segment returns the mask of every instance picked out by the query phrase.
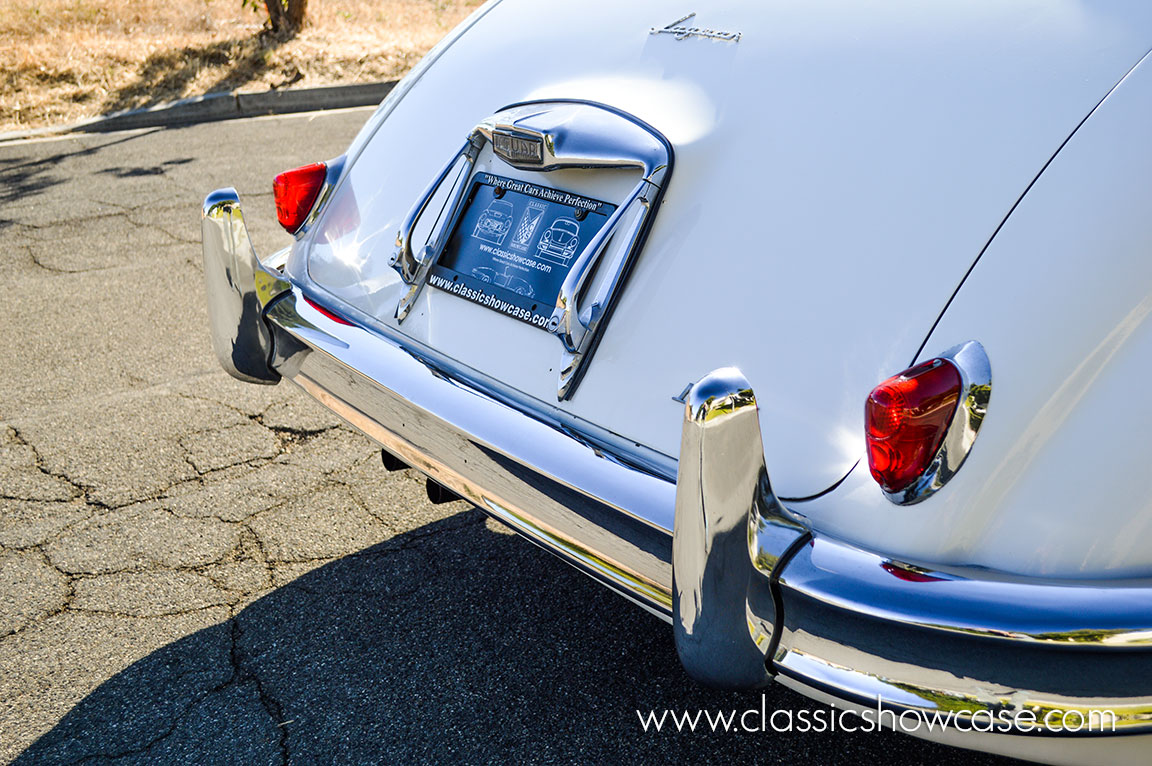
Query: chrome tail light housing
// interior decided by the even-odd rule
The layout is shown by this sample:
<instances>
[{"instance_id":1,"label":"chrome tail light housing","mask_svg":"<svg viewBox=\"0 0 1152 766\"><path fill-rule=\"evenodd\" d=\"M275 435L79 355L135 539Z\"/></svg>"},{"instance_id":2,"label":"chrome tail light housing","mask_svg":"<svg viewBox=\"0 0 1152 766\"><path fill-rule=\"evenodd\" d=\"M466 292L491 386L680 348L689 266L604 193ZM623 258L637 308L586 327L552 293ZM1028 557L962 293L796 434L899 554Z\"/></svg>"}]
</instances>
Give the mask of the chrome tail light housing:
<instances>
[{"instance_id":1,"label":"chrome tail light housing","mask_svg":"<svg viewBox=\"0 0 1152 766\"><path fill-rule=\"evenodd\" d=\"M898 505L911 505L925 500L941 488L954 476L966 459L985 417L991 389L990 365L984 348L977 341L969 341L885 380L870 393L865 405L865 432L870 472L888 499Z\"/></svg>"}]
</instances>

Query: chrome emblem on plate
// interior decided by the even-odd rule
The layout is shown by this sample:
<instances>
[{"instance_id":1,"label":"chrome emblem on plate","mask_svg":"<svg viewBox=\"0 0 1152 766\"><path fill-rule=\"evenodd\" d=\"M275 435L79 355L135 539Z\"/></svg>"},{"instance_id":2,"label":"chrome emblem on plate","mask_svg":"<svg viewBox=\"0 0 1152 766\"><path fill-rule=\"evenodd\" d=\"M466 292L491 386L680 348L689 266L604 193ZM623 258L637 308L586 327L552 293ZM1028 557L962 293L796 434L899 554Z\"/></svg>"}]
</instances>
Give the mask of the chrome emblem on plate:
<instances>
[{"instance_id":1,"label":"chrome emblem on plate","mask_svg":"<svg viewBox=\"0 0 1152 766\"><path fill-rule=\"evenodd\" d=\"M683 23L695 17L697 13L693 12L661 28L652 27L649 34L672 34L676 40L682 40L691 37L698 37L735 42L739 42L742 36L741 32L722 31L699 27L682 26Z\"/></svg>"},{"instance_id":2,"label":"chrome emblem on plate","mask_svg":"<svg viewBox=\"0 0 1152 766\"><path fill-rule=\"evenodd\" d=\"M493 131L492 140L493 151L503 159L515 165L524 163L539 164L543 163L543 147L541 138L519 136L501 132Z\"/></svg>"}]
</instances>

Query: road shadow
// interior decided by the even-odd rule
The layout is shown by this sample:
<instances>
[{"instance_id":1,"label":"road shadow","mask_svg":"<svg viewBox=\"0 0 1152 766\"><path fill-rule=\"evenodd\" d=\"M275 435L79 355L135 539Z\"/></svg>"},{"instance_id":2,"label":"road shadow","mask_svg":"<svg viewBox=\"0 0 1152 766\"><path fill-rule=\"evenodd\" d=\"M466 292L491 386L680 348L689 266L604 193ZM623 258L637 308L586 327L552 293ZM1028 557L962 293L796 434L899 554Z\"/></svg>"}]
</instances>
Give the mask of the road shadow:
<instances>
[{"instance_id":1,"label":"road shadow","mask_svg":"<svg viewBox=\"0 0 1152 766\"><path fill-rule=\"evenodd\" d=\"M67 180L68 179L53 173L52 169L55 163L39 161L29 161L22 158L10 158L0 159L0 205L16 202L40 193ZM5 219L6 226L14 223Z\"/></svg>"},{"instance_id":2,"label":"road shadow","mask_svg":"<svg viewBox=\"0 0 1152 766\"><path fill-rule=\"evenodd\" d=\"M73 142L60 142L62 151L48 156L32 159L26 156L12 156L0 158L0 205L24 201L53 187L74 180L75 176L58 168L67 160L94 155L107 148L139 139L163 128L156 128L151 130L137 132L108 139L86 140L84 146L76 148ZM16 222L5 219L3 223L10 225ZM174 161L180 163L193 161L189 159Z\"/></svg>"},{"instance_id":3,"label":"road shadow","mask_svg":"<svg viewBox=\"0 0 1152 766\"><path fill-rule=\"evenodd\" d=\"M95 172L100 174L109 175L119 178L127 178L163 175L171 168L195 162L195 158L188 157L184 158L165 160L159 163L129 167L125 166L118 166L103 168Z\"/></svg>"},{"instance_id":4,"label":"road shadow","mask_svg":"<svg viewBox=\"0 0 1152 766\"><path fill-rule=\"evenodd\" d=\"M478 511L466 511L311 571L247 606L234 619L183 638L140 660L97 688L14 762L20 765L112 759L132 763L415 763L450 761L468 763L862 762L1009 763L892 734L643 732L636 710L760 708L761 695L721 693L701 688L686 679L677 661L669 627L521 539L489 530ZM766 708L823 708L776 685L766 691Z\"/></svg>"},{"instance_id":5,"label":"road shadow","mask_svg":"<svg viewBox=\"0 0 1152 766\"><path fill-rule=\"evenodd\" d=\"M161 50L151 55L140 64L134 79L109 93L102 104L100 111L105 114L128 109L145 108L177 99L187 92L189 85L207 68L220 68L220 72L211 82L196 88L196 93L205 94L235 90L274 68L271 62L273 53L292 38L265 30L254 35L176 49ZM289 72L284 85L295 81ZM296 80L304 76L295 71Z\"/></svg>"}]
</instances>

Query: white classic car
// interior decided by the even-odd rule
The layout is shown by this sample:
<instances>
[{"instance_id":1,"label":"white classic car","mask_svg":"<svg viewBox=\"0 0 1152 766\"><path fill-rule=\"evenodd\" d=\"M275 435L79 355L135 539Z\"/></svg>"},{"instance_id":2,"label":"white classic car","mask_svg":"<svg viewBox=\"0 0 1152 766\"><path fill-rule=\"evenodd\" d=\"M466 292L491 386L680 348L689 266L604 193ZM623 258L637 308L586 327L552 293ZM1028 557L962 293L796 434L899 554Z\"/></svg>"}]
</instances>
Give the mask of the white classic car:
<instances>
[{"instance_id":1,"label":"white classic car","mask_svg":"<svg viewBox=\"0 0 1152 766\"><path fill-rule=\"evenodd\" d=\"M657 1L569 3L510 0L485 4L393 89L342 158L283 173L274 183L279 222L297 238L291 249L260 259L252 250L235 190L215 191L203 204L205 274L215 349L226 371L243 380L272 384L286 377L380 444L393 461L427 473L432 493L455 493L671 624L685 671L707 685L749 690L774 680L850 711L889 711L888 728L931 713L957 713L955 726L913 732L953 744L1058 763L1147 762L1152 756L1152 479L1143 435L1152 431L1152 405L1144 388L1152 345L1152 2L1107 2L719 2L694 15ZM559 221L579 250L560 260L541 239ZM524 281L531 295L476 276L493 273Z\"/></svg>"}]
</instances>

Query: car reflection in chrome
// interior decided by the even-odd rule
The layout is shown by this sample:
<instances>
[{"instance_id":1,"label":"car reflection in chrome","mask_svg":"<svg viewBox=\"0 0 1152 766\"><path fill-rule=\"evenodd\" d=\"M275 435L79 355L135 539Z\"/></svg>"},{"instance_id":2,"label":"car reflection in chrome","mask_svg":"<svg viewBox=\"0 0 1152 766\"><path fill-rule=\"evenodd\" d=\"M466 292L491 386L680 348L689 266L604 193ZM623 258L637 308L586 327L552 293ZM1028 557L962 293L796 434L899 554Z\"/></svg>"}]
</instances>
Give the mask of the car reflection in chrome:
<instances>
[{"instance_id":1,"label":"car reflection in chrome","mask_svg":"<svg viewBox=\"0 0 1152 766\"><path fill-rule=\"evenodd\" d=\"M542 235L538 245L538 250L541 256L560 263L565 266L575 253L579 242L579 225L575 220L567 218L559 218L554 221L547 231Z\"/></svg>"},{"instance_id":2,"label":"car reflection in chrome","mask_svg":"<svg viewBox=\"0 0 1152 766\"><path fill-rule=\"evenodd\" d=\"M474 231L473 237L485 240L501 246L511 228L513 214L513 207L510 202L501 200L493 200L481 214Z\"/></svg>"}]
</instances>

